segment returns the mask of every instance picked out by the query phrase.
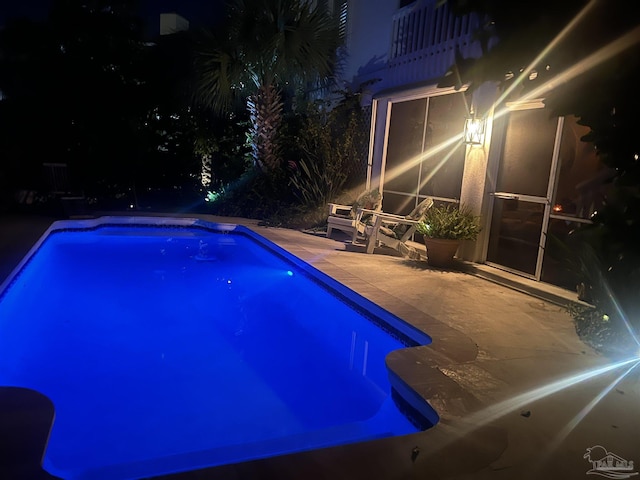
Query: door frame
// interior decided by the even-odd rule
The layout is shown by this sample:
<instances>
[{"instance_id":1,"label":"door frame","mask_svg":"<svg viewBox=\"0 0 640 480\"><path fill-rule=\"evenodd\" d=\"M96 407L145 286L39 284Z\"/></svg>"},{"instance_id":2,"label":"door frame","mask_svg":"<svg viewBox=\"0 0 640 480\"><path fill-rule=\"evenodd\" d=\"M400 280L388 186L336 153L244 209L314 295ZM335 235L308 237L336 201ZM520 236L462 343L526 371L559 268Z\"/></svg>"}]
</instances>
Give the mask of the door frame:
<instances>
[{"instance_id":1,"label":"door frame","mask_svg":"<svg viewBox=\"0 0 640 480\"><path fill-rule=\"evenodd\" d=\"M507 102L504 109L498 112L494 121L495 128L494 133L497 145L493 145L492 137L492 154L489 162L488 171L489 177L488 206L485 224L488 234L484 236L484 240L482 248L482 257L486 264L540 282L548 229L556 185L559 174L559 166L560 160L559 156L564 122L564 116L557 117L553 150L546 193L545 197L527 195L510 192L496 191L498 175L502 160L504 144L510 111L544 109L545 106L541 98L522 102ZM487 260L495 200L496 198L521 200L527 202L543 204L544 208L540 236L538 244L536 263L533 275Z\"/></svg>"}]
</instances>

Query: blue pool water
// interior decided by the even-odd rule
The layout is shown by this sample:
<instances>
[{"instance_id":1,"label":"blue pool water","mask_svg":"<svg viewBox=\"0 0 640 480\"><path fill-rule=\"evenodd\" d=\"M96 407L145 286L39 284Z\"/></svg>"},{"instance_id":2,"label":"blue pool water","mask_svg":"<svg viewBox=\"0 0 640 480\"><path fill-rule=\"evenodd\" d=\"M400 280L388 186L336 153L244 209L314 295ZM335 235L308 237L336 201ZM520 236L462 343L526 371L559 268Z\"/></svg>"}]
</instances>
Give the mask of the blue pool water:
<instances>
[{"instance_id":1,"label":"blue pool water","mask_svg":"<svg viewBox=\"0 0 640 480\"><path fill-rule=\"evenodd\" d=\"M159 225L131 223L117 224L102 222L55 225L0 292L0 385L30 388L49 397L55 406L55 418L43 463L45 470L64 478L127 479L216 465L418 431L421 418L413 415L411 421L399 410L384 359L393 350L428 342L429 338L245 228L193 222Z\"/></svg>"}]
</instances>

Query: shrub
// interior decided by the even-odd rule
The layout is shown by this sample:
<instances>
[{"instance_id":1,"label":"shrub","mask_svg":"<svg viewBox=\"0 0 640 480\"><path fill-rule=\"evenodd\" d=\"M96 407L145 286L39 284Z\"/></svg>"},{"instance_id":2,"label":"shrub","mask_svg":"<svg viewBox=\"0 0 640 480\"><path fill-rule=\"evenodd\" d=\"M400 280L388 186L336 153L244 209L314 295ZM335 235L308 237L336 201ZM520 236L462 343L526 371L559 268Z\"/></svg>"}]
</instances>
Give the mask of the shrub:
<instances>
[{"instance_id":1,"label":"shrub","mask_svg":"<svg viewBox=\"0 0 640 480\"><path fill-rule=\"evenodd\" d=\"M441 205L430 208L427 212L424 221L419 224L416 229L418 232L430 238L450 239L461 240L475 240L481 230L478 218L471 213L468 209L462 206L459 207L451 205Z\"/></svg>"},{"instance_id":2,"label":"shrub","mask_svg":"<svg viewBox=\"0 0 640 480\"><path fill-rule=\"evenodd\" d=\"M316 102L308 105L301 128L296 137L296 148L289 152L293 168L290 183L295 195L305 208L312 208L328 203L337 197L351 181L353 175L358 173L359 165L366 160L368 145L368 120L359 105L359 95L343 92L344 99L331 109L327 102Z\"/></svg>"}]
</instances>

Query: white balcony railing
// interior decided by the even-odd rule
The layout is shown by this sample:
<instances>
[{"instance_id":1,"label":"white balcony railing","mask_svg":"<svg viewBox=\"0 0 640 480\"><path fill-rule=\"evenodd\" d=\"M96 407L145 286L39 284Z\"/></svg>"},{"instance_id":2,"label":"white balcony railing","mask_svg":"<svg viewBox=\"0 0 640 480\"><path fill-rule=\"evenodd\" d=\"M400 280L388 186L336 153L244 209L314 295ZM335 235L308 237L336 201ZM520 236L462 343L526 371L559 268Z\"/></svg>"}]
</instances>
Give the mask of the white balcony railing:
<instances>
[{"instance_id":1,"label":"white balcony railing","mask_svg":"<svg viewBox=\"0 0 640 480\"><path fill-rule=\"evenodd\" d=\"M478 17L474 15L455 16L446 2L437 8L435 0L419 0L399 10L393 17L392 38L388 59L386 80L387 86L392 86L436 78L445 74L447 69L454 61L454 52L457 47L464 56L476 56L479 52L479 45L473 45L473 34L479 24Z\"/></svg>"}]
</instances>

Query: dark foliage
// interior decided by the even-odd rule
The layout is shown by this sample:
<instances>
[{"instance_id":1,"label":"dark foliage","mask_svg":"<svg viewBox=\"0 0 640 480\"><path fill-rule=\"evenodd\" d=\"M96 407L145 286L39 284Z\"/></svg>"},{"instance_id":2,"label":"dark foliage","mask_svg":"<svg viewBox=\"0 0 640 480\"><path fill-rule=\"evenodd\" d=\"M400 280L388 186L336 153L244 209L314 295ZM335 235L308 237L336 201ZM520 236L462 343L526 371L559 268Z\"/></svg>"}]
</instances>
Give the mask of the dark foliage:
<instances>
[{"instance_id":1,"label":"dark foliage","mask_svg":"<svg viewBox=\"0 0 640 480\"><path fill-rule=\"evenodd\" d=\"M342 90L340 100L332 104L326 101L320 101L307 104L307 108L297 113L291 121L300 127L291 137L290 148L286 154L291 168L291 185L294 194L305 207L312 208L327 204L340 195L345 188L353 187L361 178L356 178L360 165L366 161L369 135L369 119L360 106L360 94Z\"/></svg>"},{"instance_id":2,"label":"dark foliage","mask_svg":"<svg viewBox=\"0 0 640 480\"><path fill-rule=\"evenodd\" d=\"M227 20L223 29L203 31L197 42L196 68L198 81L195 96L199 102L219 113L225 113L239 101L244 102L249 113L250 125L248 136L254 163L269 175L282 168L281 136L280 131L284 114L288 108L283 97L292 93L296 96L304 96L309 85L327 85L335 70L340 39L335 19L321 6L295 0L234 0L227 3Z\"/></svg>"},{"instance_id":3,"label":"dark foliage","mask_svg":"<svg viewBox=\"0 0 640 480\"><path fill-rule=\"evenodd\" d=\"M326 220L326 203L336 198L345 188L353 186L361 163L366 161L366 151L368 144L369 121L359 104L359 95L341 91L342 98L331 108L324 102L299 103L298 108L285 116L281 136L283 157L286 161L286 168L276 170L270 175L261 174L259 169L251 169L238 180L228 183L217 189L214 197L208 206L210 213L261 219L270 224L283 226L312 227Z\"/></svg>"},{"instance_id":4,"label":"dark foliage","mask_svg":"<svg viewBox=\"0 0 640 480\"><path fill-rule=\"evenodd\" d=\"M9 190L30 189L47 192L42 164L48 162L66 163L71 179L69 189L98 200L98 207L145 206L156 202L163 196L177 198L198 190L200 164L193 147L211 124L209 116L191 105L191 40L187 34L176 34L149 41L142 37L143 27L137 15L135 1L82 1L55 1L48 20L40 23L22 21L9 24L0 33L0 89L5 97L0 103L0 178L4 178ZM117 197L123 201L111 202Z\"/></svg>"}]
</instances>

